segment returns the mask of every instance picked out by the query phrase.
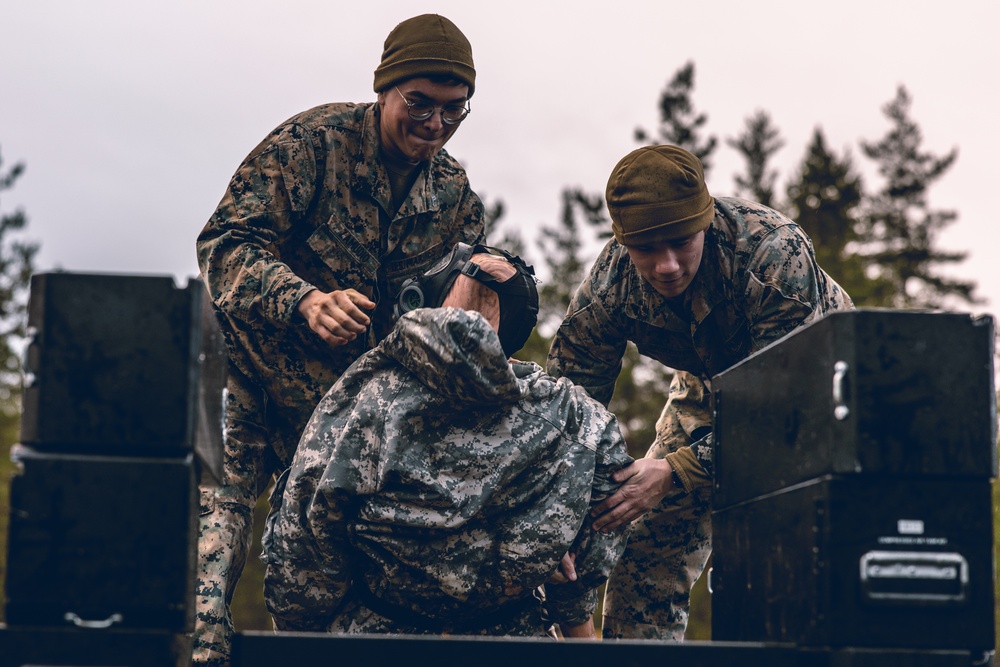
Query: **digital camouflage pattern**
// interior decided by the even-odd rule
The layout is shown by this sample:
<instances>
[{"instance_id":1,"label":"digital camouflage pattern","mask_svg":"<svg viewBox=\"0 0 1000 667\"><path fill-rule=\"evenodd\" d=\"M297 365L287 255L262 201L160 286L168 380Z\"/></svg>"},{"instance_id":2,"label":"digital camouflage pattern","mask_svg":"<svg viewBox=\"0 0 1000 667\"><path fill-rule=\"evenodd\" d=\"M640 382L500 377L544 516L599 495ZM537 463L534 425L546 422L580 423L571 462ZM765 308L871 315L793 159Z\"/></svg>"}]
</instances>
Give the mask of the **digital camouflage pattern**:
<instances>
[{"instance_id":1,"label":"digital camouflage pattern","mask_svg":"<svg viewBox=\"0 0 1000 667\"><path fill-rule=\"evenodd\" d=\"M231 367L227 387L227 420L224 444L224 467L229 478L225 485L201 488L196 588L195 601L196 610L193 660L196 665L228 666L232 638L234 629L229 608L235 587L244 568L251 543L254 505L270 480L270 472L280 465L255 412L257 389Z\"/></svg>"},{"instance_id":2,"label":"digital camouflage pattern","mask_svg":"<svg viewBox=\"0 0 1000 667\"><path fill-rule=\"evenodd\" d=\"M637 523L633 539L609 583L604 610L605 636L675 639L683 636L690 587L700 574L710 552L710 489L713 457L710 378L797 329L833 311L854 308L848 294L817 265L811 242L796 223L774 210L749 201L715 197L715 218L706 232L700 270L677 304L660 295L639 275L623 246L611 239L574 296L553 341L547 364L550 374L577 382L605 405L610 401L628 340L636 344L639 352L676 370L664 410L658 421L656 438L645 456L668 459L679 478L682 496L665 498L663 505Z\"/></svg>"},{"instance_id":3,"label":"digital camouflage pattern","mask_svg":"<svg viewBox=\"0 0 1000 667\"><path fill-rule=\"evenodd\" d=\"M304 631L543 635L549 622L580 623L590 618L596 607L596 588L606 579L625 545L624 531L606 535L590 530L589 510L618 487L610 475L631 462L614 416L569 381L550 378L537 364L507 361L495 332L480 314L459 309L418 309L403 316L390 336L355 363L321 401L304 432L290 470L278 482L265 530L265 599L279 630ZM536 604L522 605L555 571L564 552L576 552L577 582L546 586L545 623Z\"/></svg>"},{"instance_id":4,"label":"digital camouflage pattern","mask_svg":"<svg viewBox=\"0 0 1000 667\"><path fill-rule=\"evenodd\" d=\"M390 331L392 301L402 281L429 268L458 242L483 243L483 204L470 188L464 169L443 150L422 167L408 196L392 218L389 177L379 158L377 104L344 104L322 105L298 115L279 126L252 151L236 171L219 206L197 239L198 261L229 346L230 369L225 476L221 488L203 490L195 646L195 664L226 664L231 633L228 604L245 560L244 544L250 544L249 521L244 519L274 470L288 465L301 432L314 407L342 372ZM353 288L378 303L368 334L345 346L329 347L296 312L300 299L314 287L326 292Z\"/></svg>"}]
</instances>

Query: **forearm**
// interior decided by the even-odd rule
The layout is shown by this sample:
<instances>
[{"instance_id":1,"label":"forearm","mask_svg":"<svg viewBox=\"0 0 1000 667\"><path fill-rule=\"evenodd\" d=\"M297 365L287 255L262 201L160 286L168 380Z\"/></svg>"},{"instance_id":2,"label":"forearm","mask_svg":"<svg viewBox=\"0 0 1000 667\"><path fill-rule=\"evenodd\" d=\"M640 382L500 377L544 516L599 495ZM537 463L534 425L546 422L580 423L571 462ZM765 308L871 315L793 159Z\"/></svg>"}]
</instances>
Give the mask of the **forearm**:
<instances>
[{"instance_id":1,"label":"forearm","mask_svg":"<svg viewBox=\"0 0 1000 667\"><path fill-rule=\"evenodd\" d=\"M197 239L197 255L200 268L216 306L228 314L249 321L262 317L275 322L291 322L298 302L312 287L295 274L276 250L297 225L303 224L303 218L314 197L318 170L314 148L310 139L302 135L302 129L293 124L278 129L246 158L234 174L220 203Z\"/></svg>"},{"instance_id":2,"label":"forearm","mask_svg":"<svg viewBox=\"0 0 1000 667\"><path fill-rule=\"evenodd\" d=\"M570 551L575 555L574 563L577 579L561 584L547 586L552 601L548 609L553 619L566 624L573 625L585 622L592 617L597 605L596 589L608 578L624 550L627 537L627 527L602 533L593 529L594 519L589 511ZM591 511L621 487L613 478L613 474L632 462L625 450L625 444L620 435L616 421L610 421L599 444L590 505Z\"/></svg>"},{"instance_id":3,"label":"forearm","mask_svg":"<svg viewBox=\"0 0 1000 667\"><path fill-rule=\"evenodd\" d=\"M299 301L314 287L298 276L286 265L266 249L263 238L232 230L212 229L203 233L198 242L198 255L203 277L216 306L229 315L249 322L262 317L275 322L290 322L295 315Z\"/></svg>"},{"instance_id":4,"label":"forearm","mask_svg":"<svg viewBox=\"0 0 1000 667\"><path fill-rule=\"evenodd\" d=\"M335 612L347 590L347 586L331 586L329 582L322 581L322 576L317 577L313 571L290 562L283 562L275 565L268 564L265 571L264 599L268 610L274 620L276 629L282 631L323 632L328 629L334 617Z\"/></svg>"},{"instance_id":5,"label":"forearm","mask_svg":"<svg viewBox=\"0 0 1000 667\"><path fill-rule=\"evenodd\" d=\"M674 483L678 490L689 493L698 488L711 485L713 481L714 467L714 436L710 433L703 438L688 446L682 447L667 454L664 458L670 465Z\"/></svg>"},{"instance_id":6,"label":"forearm","mask_svg":"<svg viewBox=\"0 0 1000 667\"><path fill-rule=\"evenodd\" d=\"M593 531L589 517L580 532L577 542L573 547L577 555L576 566L577 580L556 584L552 583L546 584L546 610L550 618L561 625L578 625L591 619L597 608L597 590L607 579L624 550L627 537L627 529L621 529L605 533Z\"/></svg>"}]
</instances>

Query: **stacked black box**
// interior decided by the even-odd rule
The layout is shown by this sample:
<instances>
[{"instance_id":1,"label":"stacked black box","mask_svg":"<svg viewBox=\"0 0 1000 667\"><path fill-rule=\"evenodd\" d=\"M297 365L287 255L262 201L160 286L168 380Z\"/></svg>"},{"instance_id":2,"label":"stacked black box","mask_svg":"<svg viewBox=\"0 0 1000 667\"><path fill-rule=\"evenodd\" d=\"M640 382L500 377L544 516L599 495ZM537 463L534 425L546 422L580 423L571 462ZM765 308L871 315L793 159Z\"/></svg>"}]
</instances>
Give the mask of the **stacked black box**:
<instances>
[{"instance_id":1,"label":"stacked black box","mask_svg":"<svg viewBox=\"0 0 1000 667\"><path fill-rule=\"evenodd\" d=\"M105 623L118 627L159 628L186 631L193 627L193 595L197 529L197 482L192 457L156 458L48 453L20 446L13 455L20 470L11 483L10 556L7 583L6 621L13 625L55 625Z\"/></svg>"},{"instance_id":2,"label":"stacked black box","mask_svg":"<svg viewBox=\"0 0 1000 667\"><path fill-rule=\"evenodd\" d=\"M183 665L190 661L190 632L193 628L199 478L209 481L221 475L226 368L226 347L204 287L198 280L178 289L170 277L52 273L32 277L29 307L29 339L26 351L21 441L11 452L18 469L12 481L5 627L0 642L47 664L106 664L115 657L151 664ZM26 646L40 634L93 653L73 658L85 661L68 663L45 646ZM136 647L128 655L111 653L115 644Z\"/></svg>"},{"instance_id":3,"label":"stacked black box","mask_svg":"<svg viewBox=\"0 0 1000 667\"><path fill-rule=\"evenodd\" d=\"M993 320L988 317L908 311L863 310L833 314L796 332L713 378L717 440L713 522L713 639L792 642L805 646L843 646L990 649L994 646L991 479L997 474Z\"/></svg>"},{"instance_id":4,"label":"stacked black box","mask_svg":"<svg viewBox=\"0 0 1000 667\"><path fill-rule=\"evenodd\" d=\"M0 667L91 667L95 666L134 667L171 667L191 665L192 641L190 636L162 631L132 630L117 630L95 631L91 629L69 629L46 627L14 626L0 629Z\"/></svg>"},{"instance_id":5,"label":"stacked black box","mask_svg":"<svg viewBox=\"0 0 1000 667\"><path fill-rule=\"evenodd\" d=\"M171 277L57 273L32 276L29 305L29 338L26 353L21 443L48 451L164 456L181 456L193 450L208 473L217 478L221 474L224 407L222 398L226 379L226 347L203 283L194 279L184 288L177 288Z\"/></svg>"}]
</instances>

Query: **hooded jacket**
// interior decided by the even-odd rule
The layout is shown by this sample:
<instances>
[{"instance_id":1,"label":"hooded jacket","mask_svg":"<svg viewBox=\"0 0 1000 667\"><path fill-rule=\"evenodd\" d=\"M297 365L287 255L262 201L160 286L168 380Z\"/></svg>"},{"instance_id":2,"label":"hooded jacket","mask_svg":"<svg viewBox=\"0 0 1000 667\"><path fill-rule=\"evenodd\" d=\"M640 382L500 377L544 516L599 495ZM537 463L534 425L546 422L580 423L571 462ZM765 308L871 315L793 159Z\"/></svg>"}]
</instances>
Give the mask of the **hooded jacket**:
<instances>
[{"instance_id":1,"label":"hooded jacket","mask_svg":"<svg viewBox=\"0 0 1000 667\"><path fill-rule=\"evenodd\" d=\"M614 416L570 381L553 379L534 363L508 362L495 332L479 313L445 308L416 310L401 317L390 336L351 366L319 403L302 436L291 468L278 481L265 531L265 598L279 630L479 634L544 634L545 625L533 600L534 591L552 575L565 551L576 552L577 582L547 586L545 613L550 622L579 623L590 617L596 606L596 588L606 579L624 547L624 533L600 534L589 529L589 509L617 488L610 475L631 462Z\"/></svg>"}]
</instances>

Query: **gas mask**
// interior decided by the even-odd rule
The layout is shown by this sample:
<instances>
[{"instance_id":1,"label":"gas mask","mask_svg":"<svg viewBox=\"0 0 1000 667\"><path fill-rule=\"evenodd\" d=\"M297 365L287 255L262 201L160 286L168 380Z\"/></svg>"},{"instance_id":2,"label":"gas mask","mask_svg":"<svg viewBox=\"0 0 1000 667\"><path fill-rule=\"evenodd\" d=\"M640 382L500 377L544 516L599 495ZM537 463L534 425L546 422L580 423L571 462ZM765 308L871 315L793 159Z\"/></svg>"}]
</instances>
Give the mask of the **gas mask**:
<instances>
[{"instance_id":1,"label":"gas mask","mask_svg":"<svg viewBox=\"0 0 1000 667\"><path fill-rule=\"evenodd\" d=\"M458 242L451 252L421 275L409 279L404 282L396 299L393 312L394 319L416 308L439 308L458 276L463 274L478 281L498 294L500 305L500 319L498 335L505 354L510 357L524 345L537 321L538 298L533 269L517 256L513 256L501 249L482 245L472 246ZM496 278L470 260L477 253L488 253L504 257L516 270L515 275L503 282L499 282Z\"/></svg>"}]
</instances>

